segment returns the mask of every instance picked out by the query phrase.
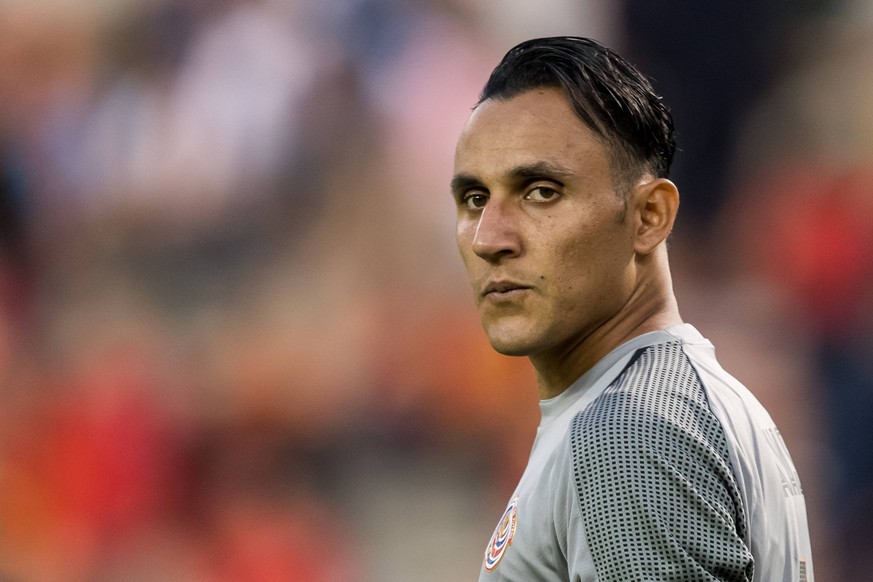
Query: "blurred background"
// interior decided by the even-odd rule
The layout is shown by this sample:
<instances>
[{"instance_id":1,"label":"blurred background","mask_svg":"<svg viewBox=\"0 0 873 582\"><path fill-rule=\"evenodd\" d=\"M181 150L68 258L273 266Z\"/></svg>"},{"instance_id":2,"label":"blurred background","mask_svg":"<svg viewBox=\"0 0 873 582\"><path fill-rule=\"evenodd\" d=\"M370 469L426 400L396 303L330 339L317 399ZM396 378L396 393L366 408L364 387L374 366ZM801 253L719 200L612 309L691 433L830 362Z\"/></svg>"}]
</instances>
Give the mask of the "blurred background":
<instances>
[{"instance_id":1,"label":"blurred background","mask_svg":"<svg viewBox=\"0 0 873 582\"><path fill-rule=\"evenodd\" d=\"M715 342L722 363L750 387L770 410L791 450L806 492L819 580L864 580L873 572L873 8L869 2L791 0L707 3L586 0L4 0L0 4L0 579L16 581L457 581L475 579L488 538L526 461L539 413L533 375L526 360L497 356L484 339L454 242L454 210L448 189L455 140L492 67L513 44L530 37L557 34L590 35L619 49L652 78L676 117L680 146L673 173L684 200L671 251L682 314Z\"/></svg>"}]
</instances>

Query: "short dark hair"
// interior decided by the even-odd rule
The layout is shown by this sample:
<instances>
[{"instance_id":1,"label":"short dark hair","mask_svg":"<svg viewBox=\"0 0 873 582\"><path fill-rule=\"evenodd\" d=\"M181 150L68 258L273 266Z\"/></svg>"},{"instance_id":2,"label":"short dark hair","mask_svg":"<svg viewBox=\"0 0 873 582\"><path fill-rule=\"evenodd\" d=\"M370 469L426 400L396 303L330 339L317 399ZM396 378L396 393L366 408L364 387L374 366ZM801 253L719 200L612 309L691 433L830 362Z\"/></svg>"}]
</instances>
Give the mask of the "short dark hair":
<instances>
[{"instance_id":1,"label":"short dark hair","mask_svg":"<svg viewBox=\"0 0 873 582\"><path fill-rule=\"evenodd\" d=\"M667 177L676 147L672 116L654 90L650 81L616 52L593 40L579 37L551 37L528 40L512 48L493 71L480 96L477 106L487 99L505 100L527 91L539 88L557 88L563 90L580 119L596 134L611 151L617 176L633 181L649 170L657 177Z\"/></svg>"}]
</instances>

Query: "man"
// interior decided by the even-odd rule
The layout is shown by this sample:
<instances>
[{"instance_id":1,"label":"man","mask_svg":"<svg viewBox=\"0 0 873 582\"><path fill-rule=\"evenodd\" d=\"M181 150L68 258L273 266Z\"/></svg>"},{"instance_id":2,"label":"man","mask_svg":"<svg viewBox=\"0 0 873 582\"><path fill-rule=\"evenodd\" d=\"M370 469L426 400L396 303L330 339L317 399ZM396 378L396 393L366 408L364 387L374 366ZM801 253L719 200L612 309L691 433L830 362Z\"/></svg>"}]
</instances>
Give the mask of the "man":
<instances>
[{"instance_id":1,"label":"man","mask_svg":"<svg viewBox=\"0 0 873 582\"><path fill-rule=\"evenodd\" d=\"M482 324L493 347L503 354L528 356L536 369L542 416L528 465L486 549L480 581L618 581L647 580L812 581L813 575L804 501L793 463L773 422L755 398L717 364L711 344L681 319L672 289L666 244L679 204L677 188L667 178L675 147L672 118L644 77L614 52L587 38L552 38L528 41L512 49L493 72L458 142L452 190L457 206L457 242L472 284Z\"/></svg>"}]
</instances>

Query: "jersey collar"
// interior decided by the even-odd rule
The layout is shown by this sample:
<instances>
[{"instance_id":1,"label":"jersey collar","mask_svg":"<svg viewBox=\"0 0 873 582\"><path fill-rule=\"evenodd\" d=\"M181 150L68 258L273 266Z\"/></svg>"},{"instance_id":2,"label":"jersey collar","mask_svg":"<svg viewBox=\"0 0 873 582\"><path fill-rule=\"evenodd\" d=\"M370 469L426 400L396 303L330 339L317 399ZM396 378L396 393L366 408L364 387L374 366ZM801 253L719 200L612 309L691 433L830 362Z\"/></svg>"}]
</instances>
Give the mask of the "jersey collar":
<instances>
[{"instance_id":1,"label":"jersey collar","mask_svg":"<svg viewBox=\"0 0 873 582\"><path fill-rule=\"evenodd\" d=\"M582 399L592 399L613 382L616 377L629 365L638 350L654 345L676 341L687 343L695 343L708 342L691 324L683 323L635 337L612 350L573 383L567 390L556 396L539 402L542 415L540 426L544 427L558 417L572 405Z\"/></svg>"}]
</instances>

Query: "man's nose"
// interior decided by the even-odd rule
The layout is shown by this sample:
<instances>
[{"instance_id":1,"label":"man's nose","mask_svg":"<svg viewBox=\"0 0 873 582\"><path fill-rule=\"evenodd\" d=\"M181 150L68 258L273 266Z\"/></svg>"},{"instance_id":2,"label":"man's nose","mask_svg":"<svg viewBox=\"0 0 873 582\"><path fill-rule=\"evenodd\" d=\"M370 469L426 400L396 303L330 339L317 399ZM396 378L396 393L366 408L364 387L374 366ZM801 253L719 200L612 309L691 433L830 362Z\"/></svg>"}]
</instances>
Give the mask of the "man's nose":
<instances>
[{"instance_id":1,"label":"man's nose","mask_svg":"<svg viewBox=\"0 0 873 582\"><path fill-rule=\"evenodd\" d=\"M493 195L480 214L472 246L473 253L490 263L519 255L521 251L521 241L518 230L517 218L508 206L508 202L496 200Z\"/></svg>"}]
</instances>

